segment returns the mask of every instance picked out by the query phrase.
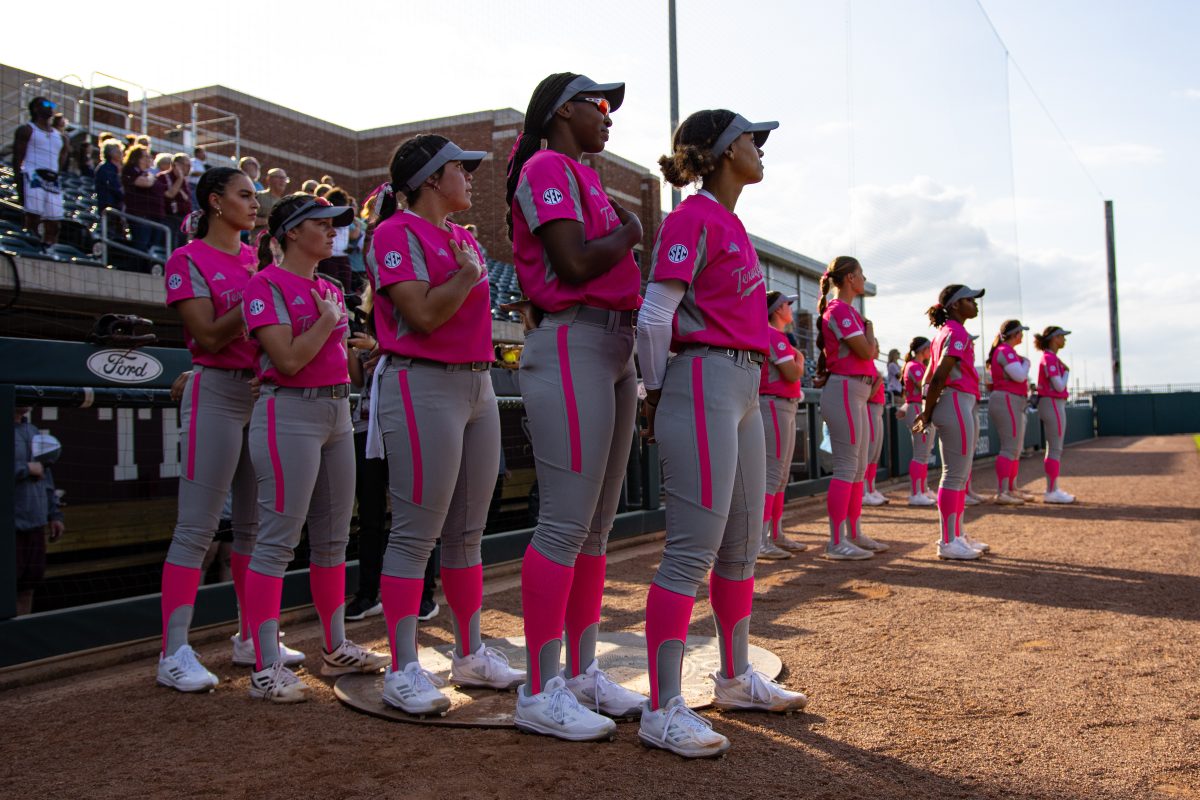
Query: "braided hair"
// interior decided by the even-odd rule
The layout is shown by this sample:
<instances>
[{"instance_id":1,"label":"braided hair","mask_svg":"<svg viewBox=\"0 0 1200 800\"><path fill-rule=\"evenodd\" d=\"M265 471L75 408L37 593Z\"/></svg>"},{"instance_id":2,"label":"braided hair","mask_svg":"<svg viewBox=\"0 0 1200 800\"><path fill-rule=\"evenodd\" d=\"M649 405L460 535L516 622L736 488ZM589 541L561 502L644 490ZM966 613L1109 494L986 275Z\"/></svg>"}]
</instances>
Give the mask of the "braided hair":
<instances>
[{"instance_id":1,"label":"braided hair","mask_svg":"<svg viewBox=\"0 0 1200 800\"><path fill-rule=\"evenodd\" d=\"M955 284L945 286L939 294L938 302L925 311L932 327L939 328L943 327L949 319L948 309L946 305L949 300L963 285Z\"/></svg>"},{"instance_id":2,"label":"braided hair","mask_svg":"<svg viewBox=\"0 0 1200 800\"><path fill-rule=\"evenodd\" d=\"M542 148L542 140L546 138L549 126L553 121L552 116L556 109L553 105L571 81L580 76L574 73L555 73L542 80L534 90L525 114L524 124L508 160L506 191L506 221L509 240L513 236L512 205L523 166Z\"/></svg>"},{"instance_id":3,"label":"braided hair","mask_svg":"<svg viewBox=\"0 0 1200 800\"><path fill-rule=\"evenodd\" d=\"M834 287L841 287L847 278L857 269L861 269L861 264L856 258L846 255L834 257L820 278L819 289L818 314L822 319L817 331L816 344L818 353L817 376L824 376L828 372L827 368L825 346L824 317L828 304L828 296Z\"/></svg>"},{"instance_id":4,"label":"braided hair","mask_svg":"<svg viewBox=\"0 0 1200 800\"><path fill-rule=\"evenodd\" d=\"M271 242L276 239L281 249L286 249L285 239L277 239L277 231L293 212L302 205L312 200L314 196L307 193L299 192L286 196L276 203L269 216L267 229L260 235L257 248L258 262L258 269L261 270L273 264L274 258Z\"/></svg>"},{"instance_id":5,"label":"braided hair","mask_svg":"<svg viewBox=\"0 0 1200 800\"><path fill-rule=\"evenodd\" d=\"M719 163L720 155L714 156L711 151L721 133L726 129L736 116L732 111L721 109L697 111L685 119L675 130L672 140L672 152L657 159L660 169L667 182L678 188L701 181L715 170Z\"/></svg>"},{"instance_id":6,"label":"braided hair","mask_svg":"<svg viewBox=\"0 0 1200 800\"><path fill-rule=\"evenodd\" d=\"M196 187L196 199L198 210L203 213L198 217L193 239L203 239L208 233L212 210L210 204L210 199L212 194L223 195L231 181L236 177L246 175L239 169L228 167L217 167L205 171L200 178Z\"/></svg>"}]
</instances>

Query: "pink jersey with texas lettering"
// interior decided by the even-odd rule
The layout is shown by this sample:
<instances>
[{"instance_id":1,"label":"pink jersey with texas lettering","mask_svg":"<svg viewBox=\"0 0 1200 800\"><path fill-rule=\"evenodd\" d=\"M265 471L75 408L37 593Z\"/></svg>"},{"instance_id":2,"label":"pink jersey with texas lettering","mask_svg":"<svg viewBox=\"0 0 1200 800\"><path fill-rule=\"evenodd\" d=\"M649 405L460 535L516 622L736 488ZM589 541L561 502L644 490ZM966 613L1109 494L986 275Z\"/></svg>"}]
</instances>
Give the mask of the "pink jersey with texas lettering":
<instances>
[{"instance_id":1,"label":"pink jersey with texas lettering","mask_svg":"<svg viewBox=\"0 0 1200 800\"><path fill-rule=\"evenodd\" d=\"M222 252L197 239L173 251L165 266L166 304L171 306L184 300L196 298L208 299L212 303L214 320L223 316L235 307L240 306L245 289L255 272L257 259L252 248L242 244L237 256ZM257 342L245 333L216 353L211 353L200 346L185 326L185 342L194 364L221 369L245 369L254 367L257 353Z\"/></svg>"},{"instance_id":2,"label":"pink jersey with texas lettering","mask_svg":"<svg viewBox=\"0 0 1200 800\"><path fill-rule=\"evenodd\" d=\"M690 345L704 345L768 353L769 347L765 281L756 252L740 219L710 196L698 194L686 199L665 218L659 229L651 260L651 281L679 280L685 284L686 290L674 317L671 349L677 352Z\"/></svg>"},{"instance_id":3,"label":"pink jersey with texas lettering","mask_svg":"<svg viewBox=\"0 0 1200 800\"><path fill-rule=\"evenodd\" d=\"M803 398L803 393L800 381L786 381L776 365L790 361L795 362L798 352L792 345L784 333L772 327L768 327L769 350L762 366L759 394L790 398Z\"/></svg>"},{"instance_id":4,"label":"pink jersey with texas lettering","mask_svg":"<svg viewBox=\"0 0 1200 800\"><path fill-rule=\"evenodd\" d=\"M826 367L829 373L850 376L874 376L878 374L872 359L858 357L846 342L852 337L865 335L865 327L863 318L853 306L836 298L829 302L823 315L821 323L824 327L824 346L826 358Z\"/></svg>"},{"instance_id":5,"label":"pink jersey with texas lettering","mask_svg":"<svg viewBox=\"0 0 1200 800\"><path fill-rule=\"evenodd\" d=\"M541 150L529 159L522 169L512 205L514 260L521 288L536 307L548 312L556 312L578 304L613 310L633 310L640 306L641 273L630 251L604 274L578 285L569 285L559 279L553 270L541 240L535 233L544 225L555 220L575 220L583 225L585 242L604 237L621 225L596 171L553 150Z\"/></svg>"},{"instance_id":6,"label":"pink jersey with texas lettering","mask_svg":"<svg viewBox=\"0 0 1200 800\"><path fill-rule=\"evenodd\" d=\"M923 379L927 368L920 361L913 359L905 364L903 372L903 384L905 401L909 403L921 402L923 398Z\"/></svg>"},{"instance_id":7,"label":"pink jersey with texas lettering","mask_svg":"<svg viewBox=\"0 0 1200 800\"><path fill-rule=\"evenodd\" d=\"M1016 381L1009 377L1004 368L1010 364L1021 364L1022 359L1010 345L1003 343L995 347L989 369L993 389L1017 394L1023 397L1028 393L1028 380Z\"/></svg>"},{"instance_id":8,"label":"pink jersey with texas lettering","mask_svg":"<svg viewBox=\"0 0 1200 800\"><path fill-rule=\"evenodd\" d=\"M251 333L260 328L273 325L289 326L295 338L316 324L320 314L311 290L316 289L322 297L331 290L344 313L345 307L342 293L337 287L321 278L312 279L304 278L276 265L270 265L254 275L246 288L243 299L243 313ZM265 350L260 348L260 355L256 366L259 378L263 381L286 387L316 387L349 383L346 343L348 323L344 315L313 359L294 375L284 375L274 366Z\"/></svg>"},{"instance_id":9,"label":"pink jersey with texas lettering","mask_svg":"<svg viewBox=\"0 0 1200 800\"><path fill-rule=\"evenodd\" d=\"M980 399L980 382L974 359L974 346L970 335L961 324L953 320L948 320L937 333L931 346L931 358L924 382L928 384L943 358L949 355L957 359L947 381L947 387L973 395L976 399Z\"/></svg>"},{"instance_id":10,"label":"pink jersey with texas lettering","mask_svg":"<svg viewBox=\"0 0 1200 800\"><path fill-rule=\"evenodd\" d=\"M1066 369L1062 362L1053 352L1045 351L1042 356L1038 372L1038 394L1043 397L1064 399L1068 397L1068 392L1066 388ZM1064 383L1064 389L1060 391L1054 387L1051 378L1061 378Z\"/></svg>"},{"instance_id":11,"label":"pink jersey with texas lettering","mask_svg":"<svg viewBox=\"0 0 1200 800\"><path fill-rule=\"evenodd\" d=\"M885 377L883 373L877 371L876 375L880 378L867 402L881 405L885 403L886 388L885 383Z\"/></svg>"},{"instance_id":12,"label":"pink jersey with texas lettering","mask_svg":"<svg viewBox=\"0 0 1200 800\"><path fill-rule=\"evenodd\" d=\"M434 288L451 279L459 270L451 242L474 250L482 264L483 256L475 239L463 228L450 222L446 231L411 212L395 213L376 227L365 262L374 293L374 320L379 345L384 352L414 358L428 359L446 363L490 362L494 357L491 332L490 296L486 268L457 311L438 328L426 335L411 329L388 297L386 287L408 281L422 281Z\"/></svg>"}]
</instances>

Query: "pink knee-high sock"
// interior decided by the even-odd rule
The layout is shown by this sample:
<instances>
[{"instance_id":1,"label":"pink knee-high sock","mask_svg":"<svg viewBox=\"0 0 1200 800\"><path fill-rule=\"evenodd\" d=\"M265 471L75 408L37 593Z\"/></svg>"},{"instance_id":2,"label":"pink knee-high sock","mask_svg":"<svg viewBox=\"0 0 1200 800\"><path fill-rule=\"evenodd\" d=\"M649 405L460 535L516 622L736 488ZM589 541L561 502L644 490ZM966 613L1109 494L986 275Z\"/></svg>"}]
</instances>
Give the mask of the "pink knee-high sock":
<instances>
[{"instance_id":1,"label":"pink knee-high sock","mask_svg":"<svg viewBox=\"0 0 1200 800\"><path fill-rule=\"evenodd\" d=\"M470 655L478 645L472 638L473 619L482 606L483 588L483 576L482 563L471 567L454 569L443 566L440 572L444 592L457 626L459 642L462 656Z\"/></svg>"},{"instance_id":2,"label":"pink knee-high sock","mask_svg":"<svg viewBox=\"0 0 1200 800\"><path fill-rule=\"evenodd\" d=\"M963 534L963 520L966 504L966 491L958 491L956 494L957 498L956 505L955 534L955 538L961 538Z\"/></svg>"},{"instance_id":3,"label":"pink knee-high sock","mask_svg":"<svg viewBox=\"0 0 1200 800\"><path fill-rule=\"evenodd\" d=\"M827 509L829 520L831 541L834 546L840 544L842 527L846 521L850 504L852 483L835 479L830 482L827 497Z\"/></svg>"},{"instance_id":4,"label":"pink knee-high sock","mask_svg":"<svg viewBox=\"0 0 1200 800\"><path fill-rule=\"evenodd\" d=\"M768 493L764 495L764 499L763 522L765 523L772 519L774 503L774 495Z\"/></svg>"},{"instance_id":5,"label":"pink knee-high sock","mask_svg":"<svg viewBox=\"0 0 1200 800\"><path fill-rule=\"evenodd\" d=\"M261 670L266 666L263 660L263 649L261 640L262 626L266 623L273 620L277 622L280 612L283 578L264 575L250 568L246 574L246 613L256 653L256 669Z\"/></svg>"},{"instance_id":6,"label":"pink knee-high sock","mask_svg":"<svg viewBox=\"0 0 1200 800\"><path fill-rule=\"evenodd\" d=\"M921 493L921 470L922 464L915 460L911 460L909 465L910 483L910 494L915 496Z\"/></svg>"},{"instance_id":7,"label":"pink knee-high sock","mask_svg":"<svg viewBox=\"0 0 1200 800\"><path fill-rule=\"evenodd\" d=\"M720 577L715 571L710 574L710 601L718 630L721 653L722 675L727 678L735 676L745 670L748 659L748 639L744 636L738 637L736 629L739 623L749 618L752 610L754 581L753 577L739 581L730 580Z\"/></svg>"},{"instance_id":8,"label":"pink knee-high sock","mask_svg":"<svg viewBox=\"0 0 1200 800\"><path fill-rule=\"evenodd\" d=\"M241 554L235 551L231 555L231 565L232 579L239 612L239 621L240 625L239 636L244 641L249 638L249 629L245 607L246 603L245 586L246 574L252 556Z\"/></svg>"},{"instance_id":9,"label":"pink knee-high sock","mask_svg":"<svg viewBox=\"0 0 1200 800\"><path fill-rule=\"evenodd\" d=\"M163 655L174 655L167 652L168 640L168 628L172 616L180 608L194 606L202 572L196 568L188 568L164 562L161 587L162 649ZM190 624L190 611L187 620Z\"/></svg>"},{"instance_id":10,"label":"pink knee-high sock","mask_svg":"<svg viewBox=\"0 0 1200 800\"><path fill-rule=\"evenodd\" d=\"M924 493L929 491L928 479L929 467L927 463L921 465L921 491Z\"/></svg>"},{"instance_id":11,"label":"pink knee-high sock","mask_svg":"<svg viewBox=\"0 0 1200 800\"><path fill-rule=\"evenodd\" d=\"M969 472L967 478L966 483L964 489L964 494L970 494L972 491L972 472Z\"/></svg>"},{"instance_id":12,"label":"pink knee-high sock","mask_svg":"<svg viewBox=\"0 0 1200 800\"><path fill-rule=\"evenodd\" d=\"M781 523L784 505L785 493L781 491L777 493L773 496L772 511L772 538L777 540L781 533Z\"/></svg>"},{"instance_id":13,"label":"pink knee-high sock","mask_svg":"<svg viewBox=\"0 0 1200 800\"><path fill-rule=\"evenodd\" d=\"M1060 469L1060 464L1059 460L1047 457L1044 461L1044 465L1047 482L1047 492L1052 492L1056 490Z\"/></svg>"},{"instance_id":14,"label":"pink knee-high sock","mask_svg":"<svg viewBox=\"0 0 1200 800\"><path fill-rule=\"evenodd\" d=\"M1015 490L1015 482L1019 475L1020 462L1019 458L1010 461L1010 470L1008 478L1008 483L1009 491L1011 492Z\"/></svg>"},{"instance_id":15,"label":"pink knee-high sock","mask_svg":"<svg viewBox=\"0 0 1200 800\"><path fill-rule=\"evenodd\" d=\"M650 685L650 701L652 710L657 710L667 698L660 698L659 655L664 642L679 641L679 670L682 665L682 648L685 643L691 615L695 601L693 597L676 593L652 583L647 597L646 616L646 630L648 662ZM662 676L670 686L676 686L681 679L681 675Z\"/></svg>"},{"instance_id":16,"label":"pink knee-high sock","mask_svg":"<svg viewBox=\"0 0 1200 800\"><path fill-rule=\"evenodd\" d=\"M400 671L406 664L400 664L399 648L396 639L397 624L402 620L409 617L415 618L419 613L420 601L424 585L424 579L413 579L382 575L380 579L380 599L383 607L392 659L391 671ZM416 652L415 637L417 628L414 624L412 650ZM443 586L445 589L445 579L443 571Z\"/></svg>"},{"instance_id":17,"label":"pink knee-high sock","mask_svg":"<svg viewBox=\"0 0 1200 800\"><path fill-rule=\"evenodd\" d=\"M868 464L864 475L865 489L867 493L875 493L875 482L878 464Z\"/></svg>"},{"instance_id":18,"label":"pink knee-high sock","mask_svg":"<svg viewBox=\"0 0 1200 800\"><path fill-rule=\"evenodd\" d=\"M594 635L584 636L592 626L598 626L601 617L606 569L606 555L594 556L580 553L576 559L572 583L565 614L566 653L566 668L568 677L573 677L585 671L595 657Z\"/></svg>"},{"instance_id":19,"label":"pink knee-high sock","mask_svg":"<svg viewBox=\"0 0 1200 800\"><path fill-rule=\"evenodd\" d=\"M851 485L851 493L848 506L846 525L847 534L852 540L857 538L860 518L862 509L862 501L864 493L864 486L863 482L857 482Z\"/></svg>"},{"instance_id":20,"label":"pink knee-high sock","mask_svg":"<svg viewBox=\"0 0 1200 800\"><path fill-rule=\"evenodd\" d=\"M998 455L995 462L995 469L997 477L997 494L1005 493L1005 483L1009 478L1011 470L1011 461L1006 456Z\"/></svg>"},{"instance_id":21,"label":"pink knee-high sock","mask_svg":"<svg viewBox=\"0 0 1200 800\"><path fill-rule=\"evenodd\" d=\"M573 581L574 568L561 565L545 557L530 545L525 552L522 565L522 606L528 661L529 678L527 691L531 694L540 693L545 683L553 678L555 674L543 675L538 656L547 643L561 639L564 629L567 604Z\"/></svg>"},{"instance_id":22,"label":"pink knee-high sock","mask_svg":"<svg viewBox=\"0 0 1200 800\"><path fill-rule=\"evenodd\" d=\"M331 652L339 646L344 639L345 567L345 562L327 568L310 563L310 588L316 610L322 625L326 651Z\"/></svg>"},{"instance_id":23,"label":"pink knee-high sock","mask_svg":"<svg viewBox=\"0 0 1200 800\"><path fill-rule=\"evenodd\" d=\"M942 544L949 544L956 534L955 529L955 518L957 514L959 491L939 487L937 494L937 504L941 525Z\"/></svg>"}]
</instances>

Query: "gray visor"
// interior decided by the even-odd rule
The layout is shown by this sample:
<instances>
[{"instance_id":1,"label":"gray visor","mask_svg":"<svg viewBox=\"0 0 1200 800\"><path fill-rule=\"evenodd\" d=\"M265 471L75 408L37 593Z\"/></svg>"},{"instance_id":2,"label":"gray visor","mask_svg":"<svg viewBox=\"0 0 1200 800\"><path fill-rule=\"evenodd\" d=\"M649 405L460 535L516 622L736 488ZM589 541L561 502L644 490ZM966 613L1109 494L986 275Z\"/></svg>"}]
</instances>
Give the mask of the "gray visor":
<instances>
[{"instance_id":1,"label":"gray visor","mask_svg":"<svg viewBox=\"0 0 1200 800\"><path fill-rule=\"evenodd\" d=\"M985 293L985 289L975 290L964 285L952 295L943 306L948 309L957 302L964 299L971 299L983 297Z\"/></svg>"},{"instance_id":2,"label":"gray visor","mask_svg":"<svg viewBox=\"0 0 1200 800\"><path fill-rule=\"evenodd\" d=\"M461 161L468 172L473 172L488 154L484 151L465 151L452 142L448 142L405 182L401 188L404 192L413 192L422 185L425 180L445 165L453 161Z\"/></svg>"},{"instance_id":3,"label":"gray visor","mask_svg":"<svg viewBox=\"0 0 1200 800\"><path fill-rule=\"evenodd\" d=\"M711 150L712 155L718 157L740 136L745 133L753 133L756 146L761 148L767 139L770 131L776 129L780 124L776 121L753 123L740 115L736 115L717 139Z\"/></svg>"},{"instance_id":4,"label":"gray visor","mask_svg":"<svg viewBox=\"0 0 1200 800\"><path fill-rule=\"evenodd\" d=\"M1045 338L1051 338L1060 335L1066 336L1071 335L1071 331L1064 329L1060 327L1055 327L1050 333L1046 334Z\"/></svg>"},{"instance_id":5,"label":"gray visor","mask_svg":"<svg viewBox=\"0 0 1200 800\"><path fill-rule=\"evenodd\" d=\"M281 240L287 232L309 219L331 219L334 227L344 227L350 225L354 217L354 209L348 206L333 206L323 199L315 197L311 200L307 201L286 218L272 234L276 238Z\"/></svg>"},{"instance_id":6,"label":"gray visor","mask_svg":"<svg viewBox=\"0 0 1200 800\"><path fill-rule=\"evenodd\" d=\"M1001 331L1002 335L1006 337L1015 335L1018 332L1031 330L1028 326L1021 325L1019 321L1013 321L1016 323L1005 328Z\"/></svg>"},{"instance_id":7,"label":"gray visor","mask_svg":"<svg viewBox=\"0 0 1200 800\"><path fill-rule=\"evenodd\" d=\"M579 75L565 87L542 122L543 126L548 123L558 109L575 96L584 93L601 94L610 101L610 113L617 110L622 104L626 85L622 82L602 84L596 82L584 75Z\"/></svg>"},{"instance_id":8,"label":"gray visor","mask_svg":"<svg viewBox=\"0 0 1200 800\"><path fill-rule=\"evenodd\" d=\"M790 304L795 303L798 299L798 295L780 295L768 308L768 316L772 314L785 304Z\"/></svg>"}]
</instances>

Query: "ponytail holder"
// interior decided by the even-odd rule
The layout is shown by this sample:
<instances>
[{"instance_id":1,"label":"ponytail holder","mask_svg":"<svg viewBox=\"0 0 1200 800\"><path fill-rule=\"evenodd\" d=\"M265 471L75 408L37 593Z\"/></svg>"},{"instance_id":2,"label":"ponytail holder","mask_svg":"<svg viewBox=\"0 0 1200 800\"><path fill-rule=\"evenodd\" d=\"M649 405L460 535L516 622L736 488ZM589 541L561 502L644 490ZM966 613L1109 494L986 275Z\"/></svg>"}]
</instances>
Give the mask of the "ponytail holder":
<instances>
[{"instance_id":1,"label":"ponytail holder","mask_svg":"<svg viewBox=\"0 0 1200 800\"><path fill-rule=\"evenodd\" d=\"M374 195L381 193L388 195L394 195L394 189L392 183L389 181L385 181L378 186L371 194Z\"/></svg>"},{"instance_id":2,"label":"ponytail holder","mask_svg":"<svg viewBox=\"0 0 1200 800\"><path fill-rule=\"evenodd\" d=\"M256 236L254 242L254 249L257 251L261 246L264 237L268 237L269 233L268 229L264 227L259 232Z\"/></svg>"},{"instance_id":3,"label":"ponytail holder","mask_svg":"<svg viewBox=\"0 0 1200 800\"><path fill-rule=\"evenodd\" d=\"M936 303L932 306L936 309L940 310L944 307L943 306L940 302Z\"/></svg>"},{"instance_id":4,"label":"ponytail holder","mask_svg":"<svg viewBox=\"0 0 1200 800\"><path fill-rule=\"evenodd\" d=\"M204 214L204 210L194 210L187 215L183 220L180 226L180 232L186 234L190 237L194 237L198 229L199 221Z\"/></svg>"},{"instance_id":5,"label":"ponytail holder","mask_svg":"<svg viewBox=\"0 0 1200 800\"><path fill-rule=\"evenodd\" d=\"M524 130L518 133L508 157L508 166L507 175L511 177L513 165L516 154L525 135Z\"/></svg>"}]
</instances>

